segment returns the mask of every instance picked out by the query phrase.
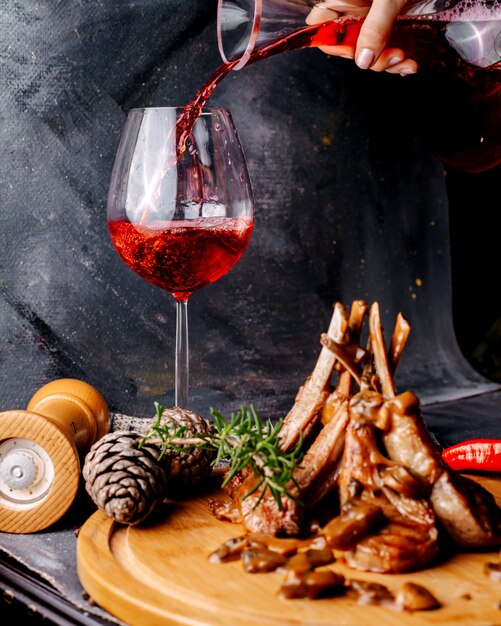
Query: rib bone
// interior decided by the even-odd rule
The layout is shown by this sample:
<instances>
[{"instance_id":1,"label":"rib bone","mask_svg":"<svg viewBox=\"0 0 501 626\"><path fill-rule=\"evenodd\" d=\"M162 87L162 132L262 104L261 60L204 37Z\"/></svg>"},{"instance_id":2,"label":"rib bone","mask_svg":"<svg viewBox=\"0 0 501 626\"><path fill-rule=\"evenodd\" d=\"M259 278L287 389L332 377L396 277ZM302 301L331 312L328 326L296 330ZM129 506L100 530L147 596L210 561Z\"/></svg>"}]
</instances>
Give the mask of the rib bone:
<instances>
[{"instance_id":1,"label":"rib bone","mask_svg":"<svg viewBox=\"0 0 501 626\"><path fill-rule=\"evenodd\" d=\"M390 349L388 355L388 365L390 373L394 376L398 364L402 355L410 333L411 328L407 319L400 313L398 313L393 334L391 340Z\"/></svg>"},{"instance_id":2,"label":"rib bone","mask_svg":"<svg viewBox=\"0 0 501 626\"><path fill-rule=\"evenodd\" d=\"M316 418L326 399L329 394L329 385L336 360L336 356L327 347L322 347L318 360L312 373L300 388L296 396L294 405L286 417L281 429L281 445L284 450L289 450L297 444L300 433L304 433L308 425ZM348 327L348 320L346 312L342 304L336 303L327 334L333 341L338 342L343 338Z\"/></svg>"},{"instance_id":3,"label":"rib bone","mask_svg":"<svg viewBox=\"0 0 501 626\"><path fill-rule=\"evenodd\" d=\"M393 379L390 372L380 320L379 306L376 302L372 304L369 315L369 321L370 341L374 356L375 368L381 384L382 392L385 397L395 397L395 387Z\"/></svg>"},{"instance_id":4,"label":"rib bone","mask_svg":"<svg viewBox=\"0 0 501 626\"><path fill-rule=\"evenodd\" d=\"M323 470L337 464L343 449L344 435L349 419L348 402L346 401L339 405L338 409L334 417L327 425L323 427L319 434L308 450L302 462L301 466L295 474L295 479L302 493L307 489Z\"/></svg>"},{"instance_id":5,"label":"rib bone","mask_svg":"<svg viewBox=\"0 0 501 626\"><path fill-rule=\"evenodd\" d=\"M338 382L336 388L328 397L325 402L321 415L322 423L325 424L329 422L335 414L340 403L346 400L351 396L353 384L353 379L349 370L345 369L340 372ZM359 342L363 323L367 310L367 305L365 301L361 300L357 300L352 303L348 325L349 341L355 344L355 359L359 356L357 353L360 349ZM366 353L362 352L362 356Z\"/></svg>"}]
</instances>

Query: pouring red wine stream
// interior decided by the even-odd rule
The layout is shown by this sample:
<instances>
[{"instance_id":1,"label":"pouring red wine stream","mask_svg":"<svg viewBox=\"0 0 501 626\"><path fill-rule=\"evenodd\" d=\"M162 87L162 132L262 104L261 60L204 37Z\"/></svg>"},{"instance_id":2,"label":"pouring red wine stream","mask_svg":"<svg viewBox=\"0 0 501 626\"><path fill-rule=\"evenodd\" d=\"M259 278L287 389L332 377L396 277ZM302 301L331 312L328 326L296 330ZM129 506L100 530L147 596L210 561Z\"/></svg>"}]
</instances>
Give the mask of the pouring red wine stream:
<instances>
[{"instance_id":1,"label":"pouring red wine stream","mask_svg":"<svg viewBox=\"0 0 501 626\"><path fill-rule=\"evenodd\" d=\"M485 170L501 163L501 127L499 116L501 105L501 61L486 68L477 67L465 62L449 45L445 36L445 30L449 21L443 12L439 18L433 15L399 16L388 46L403 48L408 56L440 72L445 81L440 93L431 94L437 101L429 103L437 110L452 114L439 119L431 118L428 130L433 152L444 164L456 169L472 172ZM292 50L324 46L346 46L354 49L363 21L359 18L344 18L302 28L253 52L249 59L248 64ZM187 139L206 102L214 90L239 62L238 58L217 68L180 114L177 123L177 151L178 157L183 153Z\"/></svg>"}]
</instances>

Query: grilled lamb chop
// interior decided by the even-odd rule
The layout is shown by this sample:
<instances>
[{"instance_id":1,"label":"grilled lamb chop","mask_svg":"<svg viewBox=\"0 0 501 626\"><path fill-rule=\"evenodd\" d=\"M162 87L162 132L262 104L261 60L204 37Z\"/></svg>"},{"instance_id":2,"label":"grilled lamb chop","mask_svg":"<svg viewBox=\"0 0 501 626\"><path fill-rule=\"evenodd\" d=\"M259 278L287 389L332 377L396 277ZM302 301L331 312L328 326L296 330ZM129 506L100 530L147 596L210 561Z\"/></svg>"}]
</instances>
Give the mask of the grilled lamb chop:
<instances>
[{"instance_id":1,"label":"grilled lamb chop","mask_svg":"<svg viewBox=\"0 0 501 626\"><path fill-rule=\"evenodd\" d=\"M289 498L282 498L282 508L280 509L273 495L267 494L258 502L260 495L259 489L249 495L257 480L253 473L249 472L245 475L238 474L228 485L227 490L238 512L239 520L248 532L277 536L282 535L296 536L300 534L304 513L303 507Z\"/></svg>"},{"instance_id":2,"label":"grilled lamb chop","mask_svg":"<svg viewBox=\"0 0 501 626\"><path fill-rule=\"evenodd\" d=\"M474 482L455 474L442 460L440 451L433 441L422 417L418 398L409 391L396 395L393 377L411 327L402 315L398 316L388 353L385 346L377 302L369 310L369 336L367 349L360 348L360 335L367 307L363 301L355 301L348 317L342 304L336 304L328 333L321 337L322 349L314 370L300 389L280 432L282 449L289 450L298 442L301 433L309 446L288 490L303 502L304 506L284 497L281 508L271 494L261 498L259 490L247 496L257 482L250 471L242 471L227 487L234 506L214 507L223 517L241 520L247 531L275 535L297 535L303 530L312 507L326 500L341 512L324 529L324 535L332 548L344 550L347 562L355 568L379 572L401 572L426 566L434 559L439 548L439 527L457 544L466 547L481 547L501 544L501 512L491 494ZM334 371L339 373L337 388L330 391L330 380ZM306 438L321 427L312 443ZM359 392L353 395L354 384L359 385Z\"/></svg>"},{"instance_id":3,"label":"grilled lamb chop","mask_svg":"<svg viewBox=\"0 0 501 626\"><path fill-rule=\"evenodd\" d=\"M353 353L352 345L358 348L358 339L367 307L366 303L362 300L353 302L349 318L344 307L341 303L336 303L327 334L325 336L330 342L330 346L326 346L325 341L313 371L299 390L293 406L285 418L281 431L282 449L288 450L294 447L298 442L300 432L305 437L318 419L319 413L323 408L330 393L329 388L331 377L339 355L334 352L332 348L336 347L341 349L345 347L343 354L348 358L352 359ZM349 393L351 383L349 372L348 376L341 374L338 390L343 389ZM337 409L337 405L332 407L332 415Z\"/></svg>"},{"instance_id":4,"label":"grilled lamb chop","mask_svg":"<svg viewBox=\"0 0 501 626\"><path fill-rule=\"evenodd\" d=\"M438 531L432 528L428 533L426 529L411 525L394 523L390 523L377 534L367 537L358 543L353 551L345 553L346 562L352 567L360 570L384 573L395 573L418 570L432 562L438 551L437 537Z\"/></svg>"},{"instance_id":5,"label":"grilled lamb chop","mask_svg":"<svg viewBox=\"0 0 501 626\"><path fill-rule=\"evenodd\" d=\"M467 548L498 546L501 542L501 512L492 494L480 485L472 480L454 473L452 470L446 469L434 486L431 495L431 501L437 516L449 535L457 545Z\"/></svg>"},{"instance_id":6,"label":"grilled lamb chop","mask_svg":"<svg viewBox=\"0 0 501 626\"><path fill-rule=\"evenodd\" d=\"M321 351L313 372L299 389L292 407L285 419L281 429L281 445L284 450L292 449L299 440L300 432L305 437L308 431L315 423L329 393L329 385L336 359L334 355L329 349L324 347ZM335 341L341 340L347 330L348 324L346 312L342 305L336 304L334 310L327 334Z\"/></svg>"},{"instance_id":7,"label":"grilled lamb chop","mask_svg":"<svg viewBox=\"0 0 501 626\"><path fill-rule=\"evenodd\" d=\"M432 508L427 498L423 496L427 488L403 467L387 459L382 455L377 446L375 425L352 417L346 435L342 467L339 480L339 492L342 511L346 511L358 500L379 509L384 517L384 525L376 515L375 528L366 527L366 537L357 537L356 543L345 555L347 562L354 568L379 572L400 572L419 568L431 562L438 552L438 533Z\"/></svg>"},{"instance_id":8,"label":"grilled lamb chop","mask_svg":"<svg viewBox=\"0 0 501 626\"><path fill-rule=\"evenodd\" d=\"M316 491L322 484L324 493L328 487L333 487L329 480L333 470L338 474L338 466L344 449L344 436L349 419L348 402L345 401L339 405L336 413L329 423L325 425L306 453L300 466L295 473L294 477L308 506L312 505L321 499L318 495L310 494L310 490Z\"/></svg>"},{"instance_id":9,"label":"grilled lamb chop","mask_svg":"<svg viewBox=\"0 0 501 626\"><path fill-rule=\"evenodd\" d=\"M419 399L409 391L395 397L387 356L381 336L375 337L380 327L378 312L372 305L369 318L371 323L371 336L376 370L382 381L383 392L386 397L379 410L378 423L386 422L383 440L390 459L406 467L415 475L432 486L431 502L438 519L455 543L468 548L494 546L501 543L501 511L490 493L474 481L458 475L449 468L442 459L440 451L433 441L421 415Z\"/></svg>"},{"instance_id":10,"label":"grilled lamb chop","mask_svg":"<svg viewBox=\"0 0 501 626\"><path fill-rule=\"evenodd\" d=\"M335 404L331 399L331 410L330 423L322 429L307 451L300 468L294 473L295 484L290 485L289 492L295 492L304 503L304 507L289 499L283 498L281 510L273 497L268 494L259 502L259 490L250 496L244 497L253 487L256 479L251 475L241 475L230 483L227 490L234 503L233 511L228 515L228 504L224 509L224 517L234 519L239 517L247 531L278 535L297 535L300 531L304 516L304 511L314 505L335 486L339 463L343 449L344 434L348 420L347 404L352 384L352 375L341 366ZM301 432L305 439L318 420L319 413L329 395L329 383L338 358L333 350L341 349L345 359L350 359L348 367L352 370L357 368L356 359L362 352L358 346L358 339L367 307L363 301L354 301L349 318L343 305L336 303L327 336L331 347L323 347L313 372L298 392L294 406L285 418L281 431L281 446L285 451L297 444Z\"/></svg>"},{"instance_id":11,"label":"grilled lamb chop","mask_svg":"<svg viewBox=\"0 0 501 626\"><path fill-rule=\"evenodd\" d=\"M257 481L250 471L247 475L238 474L229 484L227 490L234 503L234 510L237 509L240 519L247 531L276 535L298 535L301 529L305 512L309 505L303 506L288 498L282 498L282 509L272 495L266 494L261 500L259 490L246 497ZM328 472L339 463L343 449L344 434L348 420L348 407L347 402L339 406L337 415L328 425L324 427L307 452L300 467L294 473L295 482L289 486L288 490L306 503L311 500L308 496L309 487L318 480L323 487L328 483L328 478L323 472ZM233 515L228 515L226 507L223 515L228 519Z\"/></svg>"},{"instance_id":12,"label":"grilled lamb chop","mask_svg":"<svg viewBox=\"0 0 501 626\"><path fill-rule=\"evenodd\" d=\"M382 410L388 417L387 431L383 434L383 441L390 458L406 467L415 475L432 486L431 502L438 518L454 542L464 547L485 547L499 544L501 540L501 512L492 495L477 483L459 475L446 466L420 415L418 398L407 392L385 404Z\"/></svg>"}]
</instances>

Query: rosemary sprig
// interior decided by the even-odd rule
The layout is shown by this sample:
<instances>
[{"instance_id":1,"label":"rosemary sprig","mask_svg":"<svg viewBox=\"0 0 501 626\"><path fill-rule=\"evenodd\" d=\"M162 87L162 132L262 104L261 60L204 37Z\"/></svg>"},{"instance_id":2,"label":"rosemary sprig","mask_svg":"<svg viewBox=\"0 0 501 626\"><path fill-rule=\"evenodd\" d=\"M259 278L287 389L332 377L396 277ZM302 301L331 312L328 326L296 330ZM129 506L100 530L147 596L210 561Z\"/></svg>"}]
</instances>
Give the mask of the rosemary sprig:
<instances>
[{"instance_id":1,"label":"rosemary sprig","mask_svg":"<svg viewBox=\"0 0 501 626\"><path fill-rule=\"evenodd\" d=\"M180 451L190 447L195 447L213 450L215 454L213 466L227 460L229 467L222 486L225 487L241 471L249 467L256 479L252 489L243 497L246 498L258 491L259 495L254 506L256 508L268 492L273 496L280 510L283 508L282 496L300 503L298 498L299 488L294 478L294 471L300 464L303 457L302 438L292 451L286 452L281 449L279 435L282 424L281 420L275 423L270 420L263 422L256 408L252 404L249 409L243 406L227 420L220 412L210 409L214 419L212 432L191 437L184 437L186 427L174 428L162 422L163 406L155 402L157 417L155 423L141 441L140 446L152 438L160 441L162 448L161 457L169 450Z\"/></svg>"}]
</instances>

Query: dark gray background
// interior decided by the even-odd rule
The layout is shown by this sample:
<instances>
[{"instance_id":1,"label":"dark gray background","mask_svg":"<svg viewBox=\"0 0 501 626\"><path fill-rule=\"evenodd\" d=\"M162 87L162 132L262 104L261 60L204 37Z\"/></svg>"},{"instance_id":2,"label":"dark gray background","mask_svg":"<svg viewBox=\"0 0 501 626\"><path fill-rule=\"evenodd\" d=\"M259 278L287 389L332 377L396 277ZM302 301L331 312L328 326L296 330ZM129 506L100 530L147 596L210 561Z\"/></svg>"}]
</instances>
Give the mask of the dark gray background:
<instances>
[{"instance_id":1,"label":"dark gray background","mask_svg":"<svg viewBox=\"0 0 501 626\"><path fill-rule=\"evenodd\" d=\"M485 384L467 362L481 369L490 357L489 378L497 379L491 350L497 338L485 339L486 332L499 315L498 289L491 283L498 255L489 223L497 171L480 175L446 174L423 141L418 121L433 111L433 90L424 75L404 78L360 71L349 61L327 57L316 49L288 53L233 73L215 92L209 103L231 108L248 161L256 202L256 221L253 239L243 259L225 278L193 295L189 304L192 407L207 415L210 405L226 411L252 401L266 416L280 417L289 409L298 387L312 369L319 349L319 334L326 330L334 301L379 300L388 333L398 310L408 316L414 328L400 371L397 387L415 389L428 405L485 390ZM57 377L80 377L99 388L115 412L151 415L155 399L169 406L173 400L175 308L172 297L133 274L119 259L108 238L105 210L109 178L126 112L134 106L185 104L220 61L216 43L216 0L70 0L5 0L0 6L0 129L3 147L0 156L0 396L3 409L23 408L40 385ZM452 277L449 242L449 217L454 231Z\"/></svg>"},{"instance_id":2,"label":"dark gray background","mask_svg":"<svg viewBox=\"0 0 501 626\"><path fill-rule=\"evenodd\" d=\"M226 412L252 401L266 417L283 417L318 356L320 334L326 330L334 302L363 298L380 303L387 333L400 310L412 321L412 336L398 372L397 389L411 388L422 397L426 421L441 441L450 443L475 436L498 436L501 326L498 280L499 242L494 224L499 208L499 168L478 175L446 171L430 152L423 130L429 120L447 120L452 111L436 105L437 78L424 73L404 78L359 71L351 62L327 57L317 50L303 50L272 58L232 74L215 92L209 103L230 107L248 160L256 201L256 222L252 241L242 260L225 278L193 295L190 304L192 406L206 416L211 405ZM2 0L0 8L0 409L23 408L40 385L59 377L78 377L96 386L116 413L151 416L155 399L169 406L173 399L175 309L172 297L133 274L118 258L108 237L105 209L110 173L127 111L134 106L184 105L219 63L215 26L216 0ZM68 514L48 531L29 536L1 534L0 548L49 582L85 613L103 614L84 601L75 566L75 530L94 509L82 493Z\"/></svg>"}]
</instances>

